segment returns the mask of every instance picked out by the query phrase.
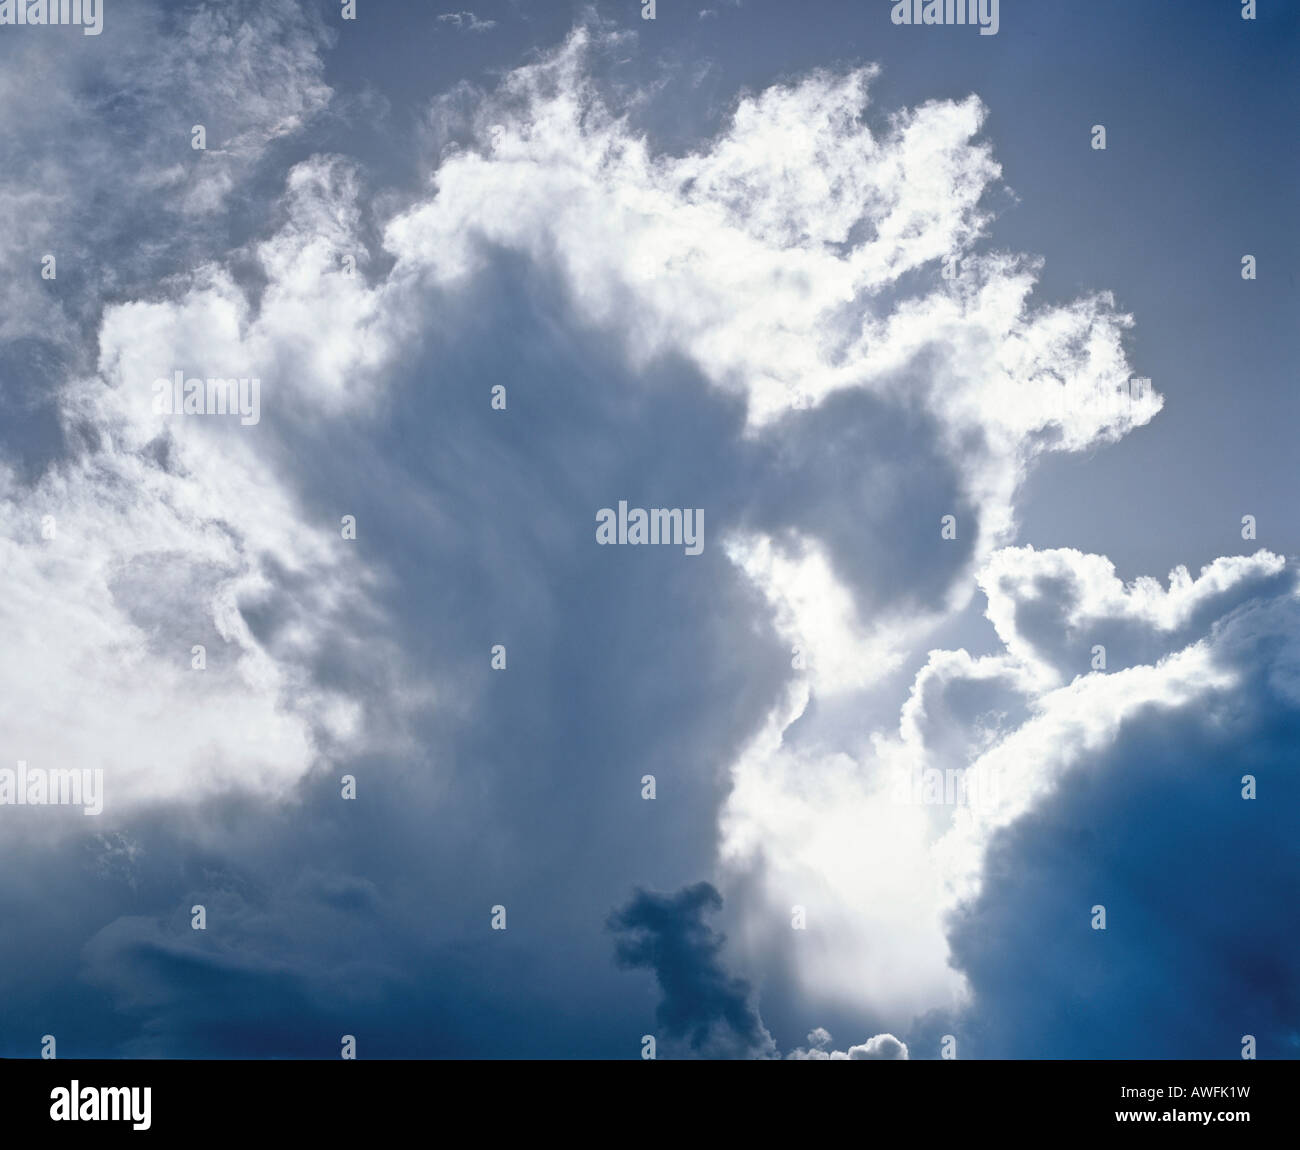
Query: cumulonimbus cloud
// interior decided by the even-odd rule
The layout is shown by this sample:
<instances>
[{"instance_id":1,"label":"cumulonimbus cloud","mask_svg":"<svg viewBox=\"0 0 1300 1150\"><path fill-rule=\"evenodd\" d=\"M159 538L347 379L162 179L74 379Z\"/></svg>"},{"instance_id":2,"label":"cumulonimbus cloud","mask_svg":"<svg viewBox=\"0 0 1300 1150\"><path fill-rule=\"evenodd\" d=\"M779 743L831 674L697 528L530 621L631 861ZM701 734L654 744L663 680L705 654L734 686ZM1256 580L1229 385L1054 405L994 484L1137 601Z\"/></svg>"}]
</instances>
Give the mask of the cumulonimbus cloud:
<instances>
[{"instance_id":1,"label":"cumulonimbus cloud","mask_svg":"<svg viewBox=\"0 0 1300 1150\"><path fill-rule=\"evenodd\" d=\"M315 156L288 171L273 231L103 310L91 367L62 381L57 402L68 453L32 482L8 465L0 474L7 595L0 626L11 639L0 682L6 758L105 765L122 809L242 790L283 799L316 767L367 751L412 762L414 717L446 705L481 718L487 693L476 678L441 696L463 653L431 656L389 598L401 549L349 549L335 507L312 486L341 431L364 442L401 417L393 397L455 385L418 358L426 343L451 359L432 303L470 299L508 257L545 271L574 327L603 338L621 367L583 385L631 391L682 378L658 368L677 362L741 415L716 424L708 519L729 573L751 590L743 632L775 635L786 648L763 719L728 762L709 760L730 743L711 728L689 750L733 782L718 826L720 874L744 965L778 954L817 1008L868 1012L872 1039L839 1053L812 1039L802 1058L899 1056L913 1015L965 1004L970 987L951 961L950 914L982 895L987 844L1043 801L1079 761L1105 751L1137 713L1185 709L1238 681L1240 669L1217 656L1242 631L1215 627L1249 596L1276 592L1285 565L1273 555L1220 559L1200 576L1124 586L1103 556L1011 547L1017 489L1040 454L1102 446L1149 422L1163 402L1150 388L1133 389L1123 337L1131 322L1102 291L1062 305L1031 304L1038 260L990 248L999 171L975 96L879 115L869 103L874 69L814 73L740 98L717 135L681 155L660 150L592 76L591 57L609 47L599 30L578 28L559 49L508 73L495 91L458 90L436 108L440 138L429 187L378 223L384 251L367 250L363 174L341 158ZM725 973L703 916L717 895L690 888L665 904L645 895L623 912L624 960L660 975L671 1032L703 1050L773 1051L747 980ZM257 89L210 181L165 176L176 218L211 220L232 193L231 178L327 101L311 33L283 44L287 91ZM173 373L261 378L264 416L256 428L161 417L148 406L153 382ZM566 537L568 506L545 507L550 532L504 529L491 537L524 602L553 609L545 539ZM981 591L1003 649L981 657L929 645L939 628ZM986 799L976 809L914 802L913 774L938 765ZM685 696L716 686L665 658L638 669L647 682L686 678ZM672 973L686 950L710 963L704 981ZM1095 632L1113 655L1105 674L1081 655ZM320 672L339 650L360 670L350 682ZM414 507L431 498L413 468L397 472ZM437 520L458 543L482 521ZM466 455L501 447L468 427ZM210 649L205 679L189 666L193 643ZM697 702L724 730L730 703ZM790 929L793 905L806 912L807 932Z\"/></svg>"}]
</instances>

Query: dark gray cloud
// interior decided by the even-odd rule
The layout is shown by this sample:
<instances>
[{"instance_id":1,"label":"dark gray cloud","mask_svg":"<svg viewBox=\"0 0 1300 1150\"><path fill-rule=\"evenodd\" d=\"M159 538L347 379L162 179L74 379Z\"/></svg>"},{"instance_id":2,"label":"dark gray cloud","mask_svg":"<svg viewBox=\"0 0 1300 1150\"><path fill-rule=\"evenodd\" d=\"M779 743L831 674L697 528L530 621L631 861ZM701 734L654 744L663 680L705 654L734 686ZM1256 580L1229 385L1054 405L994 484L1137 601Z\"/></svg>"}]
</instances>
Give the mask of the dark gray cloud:
<instances>
[{"instance_id":1,"label":"dark gray cloud","mask_svg":"<svg viewBox=\"0 0 1300 1150\"><path fill-rule=\"evenodd\" d=\"M968 1015L932 1018L921 1027L926 1048L937 1052L941 1033L957 1035L960 1058L1239 1058L1243 1035L1256 1036L1258 1058L1299 1057L1300 975L1292 958L1300 941L1300 853L1293 830L1300 786L1292 761L1300 729L1300 700L1295 675L1300 649L1300 607L1290 586L1278 596L1241 606L1216 626L1216 661L1240 676L1236 684L1187 709L1147 708L1125 723L1111 748L1085 758L1063 778L1052 795L995 837L987 854L984 891L952 924L953 962L969 976L976 999ZM1092 907L1106 907L1106 930L1094 930ZM1245 775L1254 776L1258 797L1243 799Z\"/></svg>"},{"instance_id":2,"label":"dark gray cloud","mask_svg":"<svg viewBox=\"0 0 1300 1150\"><path fill-rule=\"evenodd\" d=\"M773 1053L773 1043L753 1005L750 984L726 971L722 956L725 939L707 920L708 915L722 909L722 897L712 885L703 881L669 895L639 890L628 904L611 916L610 928L622 935L615 946L618 963L629 968L643 968L653 971L663 996L654 1014L664 1035L695 1057L765 1057Z\"/></svg>"}]
</instances>

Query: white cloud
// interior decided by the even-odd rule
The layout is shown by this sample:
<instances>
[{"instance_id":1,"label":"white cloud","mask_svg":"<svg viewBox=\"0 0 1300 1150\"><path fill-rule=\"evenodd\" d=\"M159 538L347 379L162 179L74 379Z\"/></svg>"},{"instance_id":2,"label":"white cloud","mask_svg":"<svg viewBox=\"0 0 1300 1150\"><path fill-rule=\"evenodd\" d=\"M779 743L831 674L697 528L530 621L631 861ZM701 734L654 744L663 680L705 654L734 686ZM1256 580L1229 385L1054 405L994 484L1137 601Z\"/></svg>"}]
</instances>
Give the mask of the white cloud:
<instances>
[{"instance_id":1,"label":"white cloud","mask_svg":"<svg viewBox=\"0 0 1300 1150\"><path fill-rule=\"evenodd\" d=\"M808 1035L809 1048L797 1048L785 1057L792 1060L909 1060L908 1046L891 1034L879 1034L871 1038L865 1043L852 1046L846 1051L824 1049L832 1040L832 1036L823 1028L818 1027Z\"/></svg>"},{"instance_id":2,"label":"white cloud","mask_svg":"<svg viewBox=\"0 0 1300 1150\"><path fill-rule=\"evenodd\" d=\"M1108 633L1104 624L1130 624L1159 635L1173 635L1207 607L1222 614L1228 596L1258 589L1263 581L1281 574L1286 561L1264 549L1251 556L1219 557L1194 579L1184 565L1171 571L1167 590L1155 579L1144 575L1126 586L1108 559L1070 549L1036 551L1033 547L1005 548L993 555L977 579L988 600L987 615L1009 652L1041 676L1045 684L1055 685L1061 678L1063 660L1057 641L1067 635L1099 637ZM1020 616L1043 600L1056 610L1043 635L1027 633Z\"/></svg>"},{"instance_id":3,"label":"white cloud","mask_svg":"<svg viewBox=\"0 0 1300 1150\"><path fill-rule=\"evenodd\" d=\"M985 112L977 99L936 101L893 115L877 132L865 120L872 67L840 75L821 73L741 99L727 128L716 139L683 156L659 155L597 96L585 72L587 56L605 45L582 28L556 54L509 74L498 93L475 100L463 91L457 137L466 141L446 154L434 177L434 195L390 222L385 243L398 259L393 277L454 285L480 268L488 245L505 247L559 268L584 320L620 333L634 368L670 351L688 356L717 387L744 395L751 433L844 389L864 389L904 408L919 405L938 425L943 456L963 459L960 494L979 514L958 528L976 543L975 561L985 558L1014 528L1012 500L1029 461L1045 450L1079 450L1115 439L1152 418L1163 402L1153 389L1133 397L1121 337L1132 322L1102 293L1056 307L1029 307L1037 262L1005 254L974 254L992 219L982 202L1001 172L979 134ZM935 608L957 609L968 599L972 584L963 578ZM896 298L903 276L929 269L919 293ZM938 272L948 257L962 259L962 277L948 282Z\"/></svg>"},{"instance_id":4,"label":"white cloud","mask_svg":"<svg viewBox=\"0 0 1300 1150\"><path fill-rule=\"evenodd\" d=\"M734 537L725 542L729 558L761 589L772 609L774 626L790 646L792 663L803 662L811 688L818 694L827 696L866 687L898 667L906 650L906 643L920 628L895 620L869 628L862 623L848 590L836 578L823 547L813 538L799 539L797 555L781 547L768 535Z\"/></svg>"},{"instance_id":5,"label":"white cloud","mask_svg":"<svg viewBox=\"0 0 1300 1150\"><path fill-rule=\"evenodd\" d=\"M869 1008L897 1028L929 1009L958 1007L969 995L963 977L948 965L947 915L980 892L984 851L992 836L1052 792L1064 773L1111 747L1124 723L1147 708L1185 708L1237 681L1213 652L1220 632L1210 632L1211 616L1194 640L1186 637L1151 663L1079 675L1066 685L1044 669L1008 624L998 627L1009 647L1002 654L975 659L963 651L933 651L916 678L894 734L874 730L853 753L828 753L814 738L788 742L784 734L807 707L806 686L792 696L733 766L734 784L723 817L723 861L735 874L760 873L762 894L739 936L753 958L771 948L791 905L807 906L809 939L799 941L799 983L814 1001ZM1092 620L1133 620L1150 632L1172 631L1205 603L1228 611L1232 595L1281 570L1281 561L1270 554L1217 560L1196 581L1176 573L1167 593L1148 580L1123 589L1105 558L1068 551L1045 554L1014 548L995 553L980 575L980 586L996 589L998 620L1012 620L1043 569L1069 576L1054 585L1061 618L1072 607ZM957 771L971 801L927 803L912 784L926 768Z\"/></svg>"},{"instance_id":6,"label":"white cloud","mask_svg":"<svg viewBox=\"0 0 1300 1150\"><path fill-rule=\"evenodd\" d=\"M31 336L78 344L100 295L134 283L136 270L154 266L166 251L183 251L196 242L249 179L270 145L300 129L326 108L333 94L323 78L323 30L287 0L202 6L181 14L142 4L114 14L113 51L99 51L99 41L36 36L5 38L5 65L0 70L0 157L0 211L23 224L0 233L0 261L31 274L8 277L0 291L0 340ZM45 252L57 256L59 280L42 282L36 259ZM111 104L86 106L86 86L114 94ZM207 129L207 151L191 148L191 128L198 123Z\"/></svg>"},{"instance_id":7,"label":"white cloud","mask_svg":"<svg viewBox=\"0 0 1300 1150\"><path fill-rule=\"evenodd\" d=\"M449 24L458 31L487 32L497 25L495 20L478 18L473 12L467 11L440 14L437 18L438 22Z\"/></svg>"},{"instance_id":8,"label":"white cloud","mask_svg":"<svg viewBox=\"0 0 1300 1150\"><path fill-rule=\"evenodd\" d=\"M255 251L269 281L256 311L224 268L208 265L158 299L108 307L100 327L98 375L69 381L59 396L65 426L95 428L96 447L56 464L28 489L10 471L0 475L6 595L0 605L0 623L10 637L0 671L3 756L40 767L102 767L111 816L153 801L192 801L236 787L280 799L313 767L357 750L404 746L402 731L363 723L364 702L316 682L310 669L327 644L351 644L357 662L401 663L379 634L356 639L375 607L376 574L341 537L338 515L324 520L306 510L286 478L271 429L368 409L375 396L374 373L397 343L381 319L382 293L340 270L340 254L365 252L357 237L356 184L350 169L325 159L296 167L288 179L284 227ZM153 384L179 370L188 377L260 377L262 422L253 428L218 417L173 417L153 413ZM295 580L294 603L272 639L260 639L248 622L249 608L282 591L285 577ZM428 696L417 675L393 694L398 711ZM207 669L191 669L193 645L206 647ZM43 538L39 528L51 516L55 537Z\"/></svg>"}]
</instances>

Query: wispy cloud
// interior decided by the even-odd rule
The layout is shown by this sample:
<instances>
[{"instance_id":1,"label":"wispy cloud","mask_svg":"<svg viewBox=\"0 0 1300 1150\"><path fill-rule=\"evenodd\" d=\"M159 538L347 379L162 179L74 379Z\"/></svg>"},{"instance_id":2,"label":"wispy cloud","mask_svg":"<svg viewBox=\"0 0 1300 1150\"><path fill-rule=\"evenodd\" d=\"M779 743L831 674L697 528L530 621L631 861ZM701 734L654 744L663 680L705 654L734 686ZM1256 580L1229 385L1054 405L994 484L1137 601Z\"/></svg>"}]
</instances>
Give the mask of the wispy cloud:
<instances>
[{"instance_id":1,"label":"wispy cloud","mask_svg":"<svg viewBox=\"0 0 1300 1150\"><path fill-rule=\"evenodd\" d=\"M497 26L497 21L490 19L481 19L472 12L467 11L452 13L445 13L437 16L438 22L449 25L458 31L476 32L480 33L488 31Z\"/></svg>"}]
</instances>

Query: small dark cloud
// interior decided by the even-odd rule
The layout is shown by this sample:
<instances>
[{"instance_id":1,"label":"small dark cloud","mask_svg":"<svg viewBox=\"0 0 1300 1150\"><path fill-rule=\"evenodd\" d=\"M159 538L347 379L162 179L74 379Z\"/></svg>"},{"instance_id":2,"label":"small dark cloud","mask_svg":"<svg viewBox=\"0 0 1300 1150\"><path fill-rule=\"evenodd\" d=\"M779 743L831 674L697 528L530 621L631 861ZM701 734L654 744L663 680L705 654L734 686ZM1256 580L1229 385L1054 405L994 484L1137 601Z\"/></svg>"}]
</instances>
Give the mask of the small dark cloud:
<instances>
[{"instance_id":1,"label":"small dark cloud","mask_svg":"<svg viewBox=\"0 0 1300 1150\"><path fill-rule=\"evenodd\" d=\"M773 1042L752 1002L751 986L745 980L727 973L721 956L726 938L706 921L707 916L722 909L722 897L710 883L700 882L669 895L638 890L629 903L610 917L610 928L623 936L616 943L616 959L620 966L653 970L663 995L655 1014L665 1036L684 1045L690 1055L698 1057L767 1057L774 1053Z\"/></svg>"}]
</instances>

